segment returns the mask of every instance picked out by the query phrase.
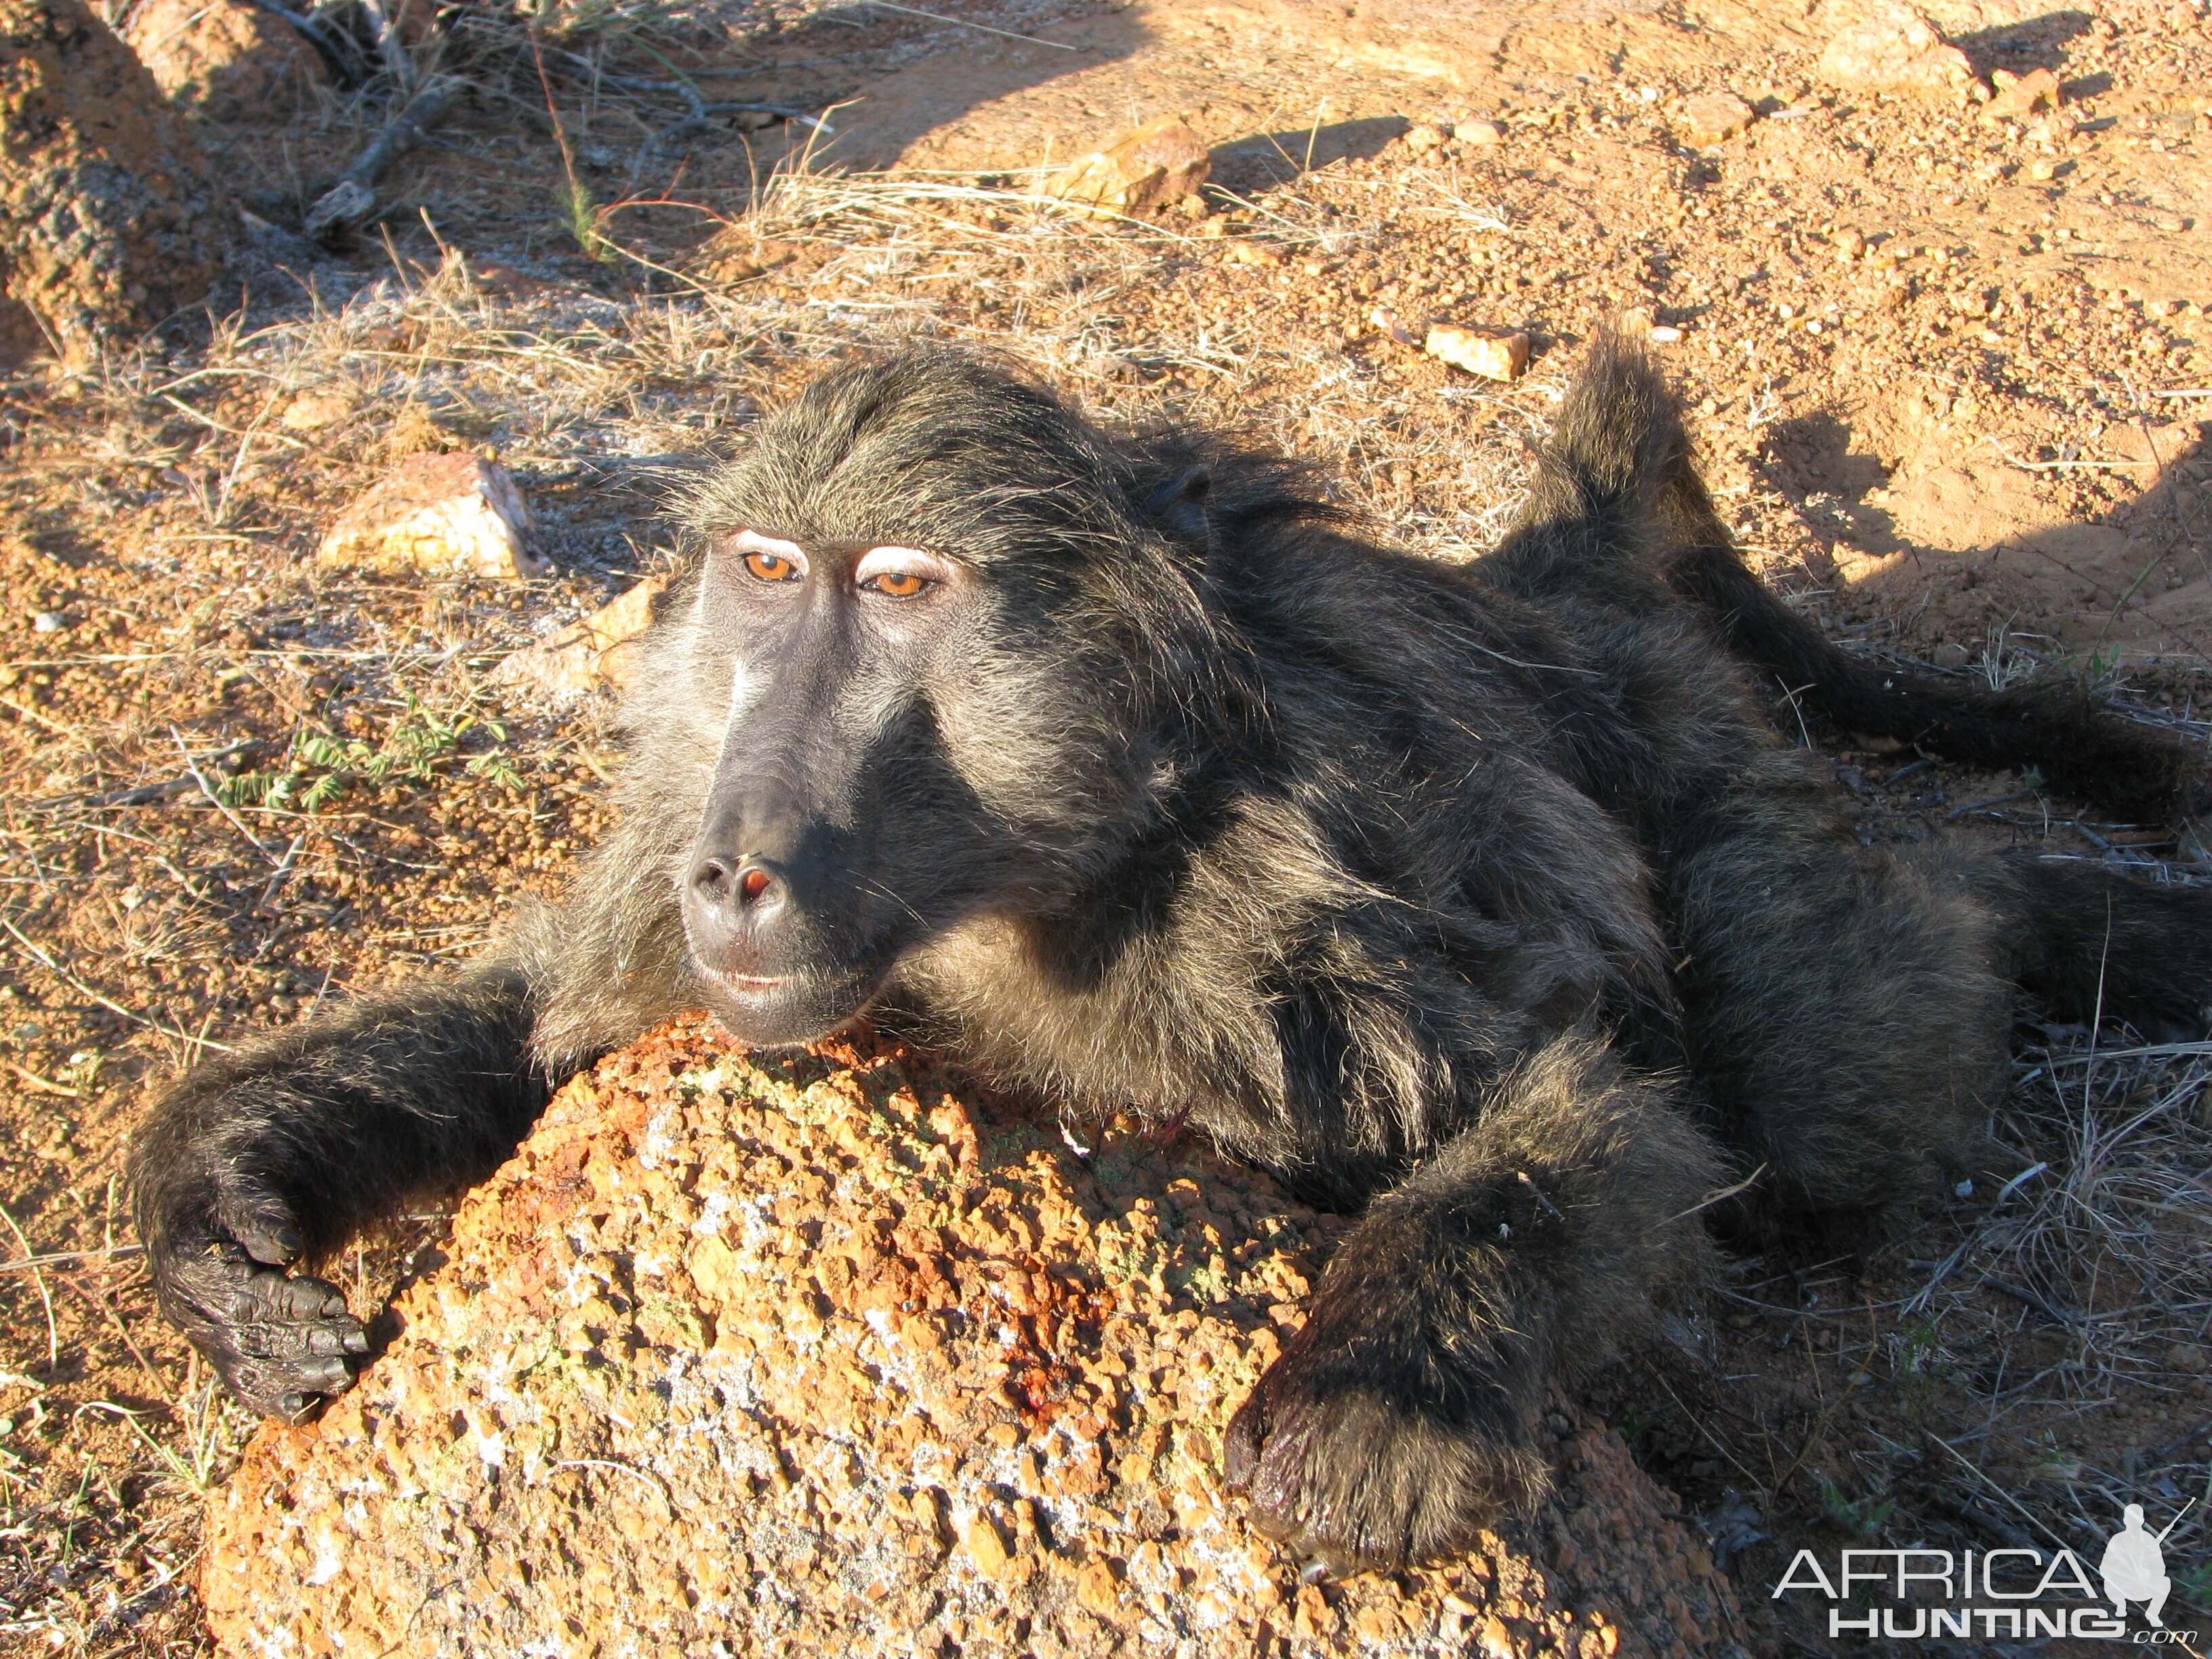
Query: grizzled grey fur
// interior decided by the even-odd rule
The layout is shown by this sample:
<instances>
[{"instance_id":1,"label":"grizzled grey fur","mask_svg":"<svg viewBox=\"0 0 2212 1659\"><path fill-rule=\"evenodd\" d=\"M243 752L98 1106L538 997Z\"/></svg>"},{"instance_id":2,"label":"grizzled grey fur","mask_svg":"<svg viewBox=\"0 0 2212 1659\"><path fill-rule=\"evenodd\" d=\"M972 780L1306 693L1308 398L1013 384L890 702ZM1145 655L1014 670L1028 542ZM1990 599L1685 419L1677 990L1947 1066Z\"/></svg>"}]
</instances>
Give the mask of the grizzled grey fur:
<instances>
[{"instance_id":1,"label":"grizzled grey fur","mask_svg":"<svg viewBox=\"0 0 2212 1659\"><path fill-rule=\"evenodd\" d=\"M1875 685L1746 574L1696 477L1673 399L1632 348L1602 342L1566 404L1519 525L1487 558L1456 569L1381 546L1285 464L1189 431L1109 434L1022 378L969 356L915 350L840 368L811 386L690 504L704 551L666 606L632 697L621 827L580 873L566 907L526 916L477 967L329 1013L196 1072L157 1109L137 1140L135 1201L164 1306L251 1404L290 1416L343 1385L365 1340L334 1288L297 1272L416 1193L481 1180L517 1142L560 1080L674 1011L708 1006L745 1041L799 1042L866 1013L1069 1109L1130 1108L1188 1121L1312 1200L1364 1213L1318 1288L1310 1317L1232 1423L1227 1469L1263 1529L1342 1563L1396 1564L1448 1553L1546 1479L1531 1423L1547 1380L1586 1374L1700 1272L1711 1196L1748 1174L1770 1213L1836 1218L1888 1210L1979 1166L2016 998L2039 996L2059 1016L2202 1030L2212 990L2212 891L2142 884L2095 867L1859 845L1817 758L1777 734L1754 667L1806 669L1815 709L1973 754L2066 766L2076 787L2172 808L2200 777L2192 757L2063 700L1965 696L1938 683ZM925 577L868 575L884 548L916 550Z\"/></svg>"}]
</instances>

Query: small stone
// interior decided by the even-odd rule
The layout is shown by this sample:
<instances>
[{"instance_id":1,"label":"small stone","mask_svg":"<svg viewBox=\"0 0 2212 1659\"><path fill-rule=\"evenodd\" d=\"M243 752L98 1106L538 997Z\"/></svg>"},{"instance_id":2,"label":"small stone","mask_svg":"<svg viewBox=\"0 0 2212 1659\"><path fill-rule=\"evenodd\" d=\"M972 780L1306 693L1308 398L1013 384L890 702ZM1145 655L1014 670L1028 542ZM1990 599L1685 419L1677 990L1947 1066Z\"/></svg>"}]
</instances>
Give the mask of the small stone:
<instances>
[{"instance_id":1,"label":"small stone","mask_svg":"<svg viewBox=\"0 0 2212 1659\"><path fill-rule=\"evenodd\" d=\"M1488 147L1502 144L1505 138L1504 130L1500 125L1492 120L1478 118L1456 122L1452 134L1460 143L1474 147Z\"/></svg>"},{"instance_id":2,"label":"small stone","mask_svg":"<svg viewBox=\"0 0 2212 1659\"><path fill-rule=\"evenodd\" d=\"M1301 1586L1296 1595L1293 1627L1298 1636L1310 1642L1325 1640L1335 1635L1339 1624L1338 1614L1329 1605L1319 1584L1307 1583Z\"/></svg>"},{"instance_id":3,"label":"small stone","mask_svg":"<svg viewBox=\"0 0 2212 1659\"><path fill-rule=\"evenodd\" d=\"M1369 320L1371 326L1396 343L1413 349L1419 343L1388 307L1377 307L1370 313Z\"/></svg>"},{"instance_id":4,"label":"small stone","mask_svg":"<svg viewBox=\"0 0 2212 1659\"><path fill-rule=\"evenodd\" d=\"M620 690L634 678L636 655L630 644L650 626L654 606L672 579L659 574L643 580L589 616L563 628L542 641L509 654L491 674L495 683L527 684L556 696L577 696L599 684Z\"/></svg>"},{"instance_id":5,"label":"small stone","mask_svg":"<svg viewBox=\"0 0 2212 1659\"><path fill-rule=\"evenodd\" d=\"M1695 95L1686 101L1683 111L1683 125L1690 143L1699 147L1715 146L1747 130L1756 118L1756 111L1741 99L1728 93Z\"/></svg>"},{"instance_id":6,"label":"small stone","mask_svg":"<svg viewBox=\"0 0 2212 1659\"><path fill-rule=\"evenodd\" d=\"M309 388L293 398L279 418L279 425L290 431L314 431L335 425L352 413L356 401L346 389L335 386L321 386Z\"/></svg>"},{"instance_id":7,"label":"small stone","mask_svg":"<svg viewBox=\"0 0 2212 1659\"><path fill-rule=\"evenodd\" d=\"M2030 179L2036 182L2049 182L2057 176L2058 167L2057 163L2046 159L2039 159L2029 163L2026 172Z\"/></svg>"},{"instance_id":8,"label":"small stone","mask_svg":"<svg viewBox=\"0 0 2212 1659\"><path fill-rule=\"evenodd\" d=\"M987 1578L996 1580L1005 1571L1011 1558L1011 1552L997 1525L987 1513L978 1511L967 1526L963 1537L965 1547L977 1570Z\"/></svg>"},{"instance_id":9,"label":"small stone","mask_svg":"<svg viewBox=\"0 0 2212 1659\"><path fill-rule=\"evenodd\" d=\"M1838 260L1841 263L1852 263L1863 258L1867 252L1868 243L1866 237L1858 229L1844 229L1838 234L1835 244Z\"/></svg>"},{"instance_id":10,"label":"small stone","mask_svg":"<svg viewBox=\"0 0 2212 1659\"><path fill-rule=\"evenodd\" d=\"M1991 72L1995 94L1981 109L1980 118L1988 122L2023 118L2041 110L2057 108L2061 101L2061 86L2057 76L2048 68L2038 68L2021 76L2000 68Z\"/></svg>"},{"instance_id":11,"label":"small stone","mask_svg":"<svg viewBox=\"0 0 2212 1659\"><path fill-rule=\"evenodd\" d=\"M1931 656L1931 660L1936 667L1948 671L1963 670L1971 660L1970 654L1965 647L1954 642L1945 642L1936 648Z\"/></svg>"},{"instance_id":12,"label":"small stone","mask_svg":"<svg viewBox=\"0 0 2212 1659\"><path fill-rule=\"evenodd\" d=\"M66 625L65 618L60 612L43 611L35 614L32 619L31 625L33 632L39 634L52 634L64 631Z\"/></svg>"},{"instance_id":13,"label":"small stone","mask_svg":"<svg viewBox=\"0 0 2212 1659\"><path fill-rule=\"evenodd\" d=\"M483 258L471 258L465 265L471 283L481 290L512 299L526 300L547 292L551 286L546 281L501 261Z\"/></svg>"},{"instance_id":14,"label":"small stone","mask_svg":"<svg viewBox=\"0 0 2212 1659\"><path fill-rule=\"evenodd\" d=\"M1824 82L1841 88L1891 93L1956 94L1977 84L1971 63L1962 51L1948 42L1925 15L1901 4L1832 39L1822 51L1814 72Z\"/></svg>"},{"instance_id":15,"label":"small stone","mask_svg":"<svg viewBox=\"0 0 2212 1659\"><path fill-rule=\"evenodd\" d=\"M1284 264L1284 257L1279 250L1267 244L1248 240L1239 240L1231 244L1230 257L1235 263L1257 266L1276 267Z\"/></svg>"},{"instance_id":16,"label":"small stone","mask_svg":"<svg viewBox=\"0 0 2212 1659\"><path fill-rule=\"evenodd\" d=\"M1429 329L1424 348L1429 355L1482 378L1505 382L1516 380L1525 372L1530 356L1531 341L1526 331L1479 328L1449 323L1434 325Z\"/></svg>"},{"instance_id":17,"label":"small stone","mask_svg":"<svg viewBox=\"0 0 2212 1659\"><path fill-rule=\"evenodd\" d=\"M1181 119L1169 118L1137 129L1106 149L1079 158L1046 185L1048 194L1103 216L1140 216L1190 197L1208 175L1211 156L1195 132Z\"/></svg>"},{"instance_id":18,"label":"small stone","mask_svg":"<svg viewBox=\"0 0 2212 1659\"><path fill-rule=\"evenodd\" d=\"M1501 1620L1493 1616L1485 1619L1477 1633L1477 1648L1485 1659L1516 1659L1517 1650L1510 1630Z\"/></svg>"},{"instance_id":19,"label":"small stone","mask_svg":"<svg viewBox=\"0 0 2212 1659\"><path fill-rule=\"evenodd\" d=\"M317 552L319 562L392 572L416 569L515 578L537 578L549 568L532 546L534 533L526 506L506 470L486 458L464 453L414 455L386 472L333 524Z\"/></svg>"},{"instance_id":20,"label":"small stone","mask_svg":"<svg viewBox=\"0 0 2212 1659\"><path fill-rule=\"evenodd\" d=\"M1652 343L1661 344L1670 344L1679 343L1682 337L1682 330L1678 326L1668 325L1655 325L1647 331L1647 337Z\"/></svg>"},{"instance_id":21,"label":"small stone","mask_svg":"<svg viewBox=\"0 0 2212 1659\"><path fill-rule=\"evenodd\" d=\"M1077 1576L1076 1592L1079 1604L1087 1611L1102 1620L1112 1620L1119 1615L1121 1609L1121 1587L1117 1576L1110 1565L1103 1560L1095 1560L1084 1567Z\"/></svg>"},{"instance_id":22,"label":"small stone","mask_svg":"<svg viewBox=\"0 0 2212 1659\"><path fill-rule=\"evenodd\" d=\"M1422 123L1413 126L1403 135L1408 151L1418 156L1430 153L1441 148L1446 143L1447 134L1434 124Z\"/></svg>"}]
</instances>

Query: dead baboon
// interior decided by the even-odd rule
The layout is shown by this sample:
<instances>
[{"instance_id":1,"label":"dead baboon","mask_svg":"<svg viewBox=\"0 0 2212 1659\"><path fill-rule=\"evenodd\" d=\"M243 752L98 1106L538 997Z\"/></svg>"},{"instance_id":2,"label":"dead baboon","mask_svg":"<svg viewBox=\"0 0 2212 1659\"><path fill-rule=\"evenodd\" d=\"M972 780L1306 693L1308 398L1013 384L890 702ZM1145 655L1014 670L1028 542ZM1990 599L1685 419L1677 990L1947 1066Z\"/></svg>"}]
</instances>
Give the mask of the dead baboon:
<instances>
[{"instance_id":1,"label":"dead baboon","mask_svg":"<svg viewBox=\"0 0 2212 1659\"><path fill-rule=\"evenodd\" d=\"M252 1405L289 1417L344 1384L365 1338L334 1287L297 1273L416 1193L480 1180L511 1150L560 1080L666 1015L703 1005L756 1044L815 1039L864 1013L1061 1103L1182 1116L1312 1200L1364 1213L1321 1283L1310 1319L1234 1419L1227 1466L1262 1529L1343 1563L1395 1564L1448 1553L1546 1479L1531 1425L1546 1382L1602 1361L1701 1266L1708 1196L1763 1164L1766 1200L1796 1215L1879 1212L1978 1164L2016 994L2042 997L2059 1016L2201 1029L2212 994L2212 890L2143 885L2094 867L1860 847L1817 760L1782 740L1736 658L1727 596L1669 587L1691 555L1734 562L1697 483L1673 401L1638 352L1602 342L1564 410L1524 517L1492 556L1457 569L1377 546L1287 465L1188 430L1109 435L1026 380L968 356L914 349L826 374L696 492L690 514L704 550L667 607L632 696L620 828L586 865L565 907L526 916L468 972L355 1002L192 1073L143 1125L133 1161L136 1209L164 1308Z\"/></svg>"}]
</instances>

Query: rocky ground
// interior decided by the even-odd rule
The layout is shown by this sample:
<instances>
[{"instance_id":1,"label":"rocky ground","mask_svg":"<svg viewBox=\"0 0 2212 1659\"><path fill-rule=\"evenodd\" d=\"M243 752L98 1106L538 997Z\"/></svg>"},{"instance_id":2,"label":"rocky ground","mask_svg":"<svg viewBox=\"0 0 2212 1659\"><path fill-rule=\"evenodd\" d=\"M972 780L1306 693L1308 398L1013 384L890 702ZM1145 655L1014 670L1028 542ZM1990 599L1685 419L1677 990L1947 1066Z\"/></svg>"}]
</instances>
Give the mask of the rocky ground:
<instances>
[{"instance_id":1,"label":"rocky ground","mask_svg":"<svg viewBox=\"0 0 2212 1659\"><path fill-rule=\"evenodd\" d=\"M757 410L856 343L917 331L987 344L1029 362L1110 415L1225 422L1315 460L1361 508L1443 558L1467 557L1494 533L1579 346L1601 320L1631 313L1684 386L1725 509L1771 580L1857 648L1994 682L2081 674L2129 716L2202 735L2212 643L2204 443L2212 386L2212 40L2187 5L1930 9L1948 46L1849 85L1830 48L1866 21L1844 7L939 3L929 9L1020 38L873 9L556 8L530 33L485 9L411 38L474 89L385 185L381 226L336 253L297 235L307 210L391 106L390 88L343 88L313 62L211 78L214 45L164 34L150 6L113 18L186 105L189 126L252 216L213 319L164 344L107 349L66 372L33 356L0 386L0 1638L33 1651L186 1653L212 1641L198 1586L228 1621L338 1613L313 1565L283 1590L287 1540L265 1503L331 1468L390 1478L395 1369L340 1411L326 1449L251 1429L152 1316L115 1182L130 1124L149 1095L203 1051L355 988L463 956L604 826L599 781L617 760L604 691L555 694L499 665L632 585L678 550L655 507L687 459L742 443ZM1659 1516L1604 1421L1743 1587L1741 1637L1711 1608L1684 1622L1663 1606L1697 1577L1695 1551L1584 1581L1540 1528L1473 1565L1386 1588L1366 1581L1302 1589L1224 1542L1217 1560L1140 1540L1142 1494L1229 1539L1235 1520L1200 1477L1227 1388L1152 1397L1117 1382L1106 1489L1072 1498L1022 1485L1036 1415L1008 1401L1016 1442L930 1413L960 1461L927 1478L909 1462L901 1516L881 1473L824 1486L832 1442L875 1447L890 1424L784 1413L792 1455L742 1512L733 1483L770 1467L626 1439L612 1419L574 1422L585 1457L667 1456L659 1479L727 1496L714 1520L784 1540L802 1509L919 1540L915 1493L944 1494L938 1556L902 1555L871 1578L833 1523L813 1534L822 1573L921 1602L991 1642L1053 1623L1095 1565L1115 1581L1118 1624L1135 1641L1152 1603L1212 1563L1206 1593L1288 1641L1507 1638L1575 1651L1563 1613L1661 1647L1651 1596L1691 1650L1784 1650L1804 1635L1765 1591L1800 1544L2099 1540L2140 1500L2167 1514L2207 1486L2206 1055L2024 1028L2020 1082L1996 1131L2044 1167L2033 1180L1933 1208L1905 1237L1829 1261L1825 1252L1749 1256L1698 1317L1560 1418L1620 1515ZM382 469L410 455L489 450L514 473L553 573L523 581L318 562L339 514ZM1864 745L1834 752L1869 839L1941 835L2200 875L2201 842ZM1117 1187L1033 1133L1072 1230L1038 1257L1084 1293L1106 1220L1197 1182L1223 1240L1311 1264L1330 1220L1268 1200L1187 1146ZM1205 216L1069 214L1040 194L1058 162L1164 115L1211 149ZM363 1312L411 1269L410 1331L393 1357L427 1365L432 1290L489 1234L440 1245L430 1212L343 1264ZM516 1486L675 1547L678 1523L644 1501L646 1481L590 1465ZM526 1535L481 1525L488 1485L458 1492L460 1601L503 1608L500 1572ZM1480 380L1419 349L1431 321L1527 333L1527 373ZM1074 1351L1095 1363L1182 1352L1173 1304L1117 1307ZM1274 1304L1200 1319L1220 1373L1254 1362ZM596 1348L623 1389L663 1382L682 1332ZM976 1296L1012 1244L943 1239L948 1296ZM981 1501L1013 1565L989 1595L967 1548ZM2168 1544L2185 1597L2203 1595L2201 1514L2185 1515ZM833 130L727 110L687 130L693 95L824 114ZM543 1148L467 1212L486 1228L530 1193ZM732 1057L740 1111L830 1079L772 1079ZM823 1340L883 1364L823 1285ZM672 1086L645 1072L593 1085L617 1100ZM834 1272L817 1233L778 1271ZM772 1575L784 1558L747 1541L743 1571ZM204 1550L204 1506L240 1547ZM422 1626L460 1617L423 1585Z\"/></svg>"},{"instance_id":2,"label":"rocky ground","mask_svg":"<svg viewBox=\"0 0 2212 1659\"><path fill-rule=\"evenodd\" d=\"M394 1303L371 1378L310 1430L264 1431L214 1505L204 1587L216 1639L235 1652L517 1652L544 1636L574 1654L739 1653L1312 1653L1742 1654L1743 1621L1708 1546L1613 1435L1563 1401L1547 1419L1564 1478L1540 1516L1434 1571L1322 1581L1249 1531L1217 1482L1223 1428L1281 1342L1342 1225L1190 1145L1117 1124L1079 1153L1056 1122L865 1039L792 1059L745 1058L706 1021L654 1035L564 1091L519 1158L460 1208L450 1239Z\"/></svg>"}]
</instances>

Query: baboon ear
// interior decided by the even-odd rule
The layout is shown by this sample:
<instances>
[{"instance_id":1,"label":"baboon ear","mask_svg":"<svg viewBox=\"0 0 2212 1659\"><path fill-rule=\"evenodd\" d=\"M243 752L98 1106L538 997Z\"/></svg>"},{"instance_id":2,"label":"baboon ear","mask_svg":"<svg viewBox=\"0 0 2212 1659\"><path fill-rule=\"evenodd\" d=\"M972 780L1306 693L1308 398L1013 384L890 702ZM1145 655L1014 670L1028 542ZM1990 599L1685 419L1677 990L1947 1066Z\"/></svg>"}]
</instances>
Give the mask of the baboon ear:
<instances>
[{"instance_id":1,"label":"baboon ear","mask_svg":"<svg viewBox=\"0 0 2212 1659\"><path fill-rule=\"evenodd\" d=\"M1205 501L1212 481L1210 468L1196 465L1177 474L1155 489L1142 505L1144 515L1170 536L1182 540L1200 540L1206 536L1207 526Z\"/></svg>"}]
</instances>

